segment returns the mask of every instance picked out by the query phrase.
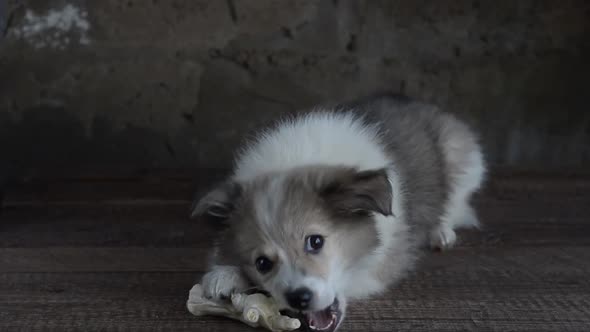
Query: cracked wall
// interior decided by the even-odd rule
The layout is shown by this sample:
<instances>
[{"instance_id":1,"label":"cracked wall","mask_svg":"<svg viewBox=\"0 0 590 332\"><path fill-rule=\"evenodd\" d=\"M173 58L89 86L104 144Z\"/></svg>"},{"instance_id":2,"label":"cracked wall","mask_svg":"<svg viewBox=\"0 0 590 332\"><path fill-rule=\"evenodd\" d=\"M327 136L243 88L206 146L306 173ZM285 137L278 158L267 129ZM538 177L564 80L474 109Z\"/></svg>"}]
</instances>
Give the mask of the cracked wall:
<instances>
[{"instance_id":1,"label":"cracked wall","mask_svg":"<svg viewBox=\"0 0 590 332\"><path fill-rule=\"evenodd\" d=\"M391 90L433 102L469 121L479 130L492 165L534 169L586 168L590 163L590 117L585 100L589 93L588 76L590 4L583 1L458 1L454 2L414 1L248 1L160 0L48 1L0 0L5 9L2 21L6 24L0 46L0 146L4 152L0 164L5 175L65 167L118 167L227 168L232 150L249 130L280 115L318 103L345 100L377 90Z\"/></svg>"}]
</instances>

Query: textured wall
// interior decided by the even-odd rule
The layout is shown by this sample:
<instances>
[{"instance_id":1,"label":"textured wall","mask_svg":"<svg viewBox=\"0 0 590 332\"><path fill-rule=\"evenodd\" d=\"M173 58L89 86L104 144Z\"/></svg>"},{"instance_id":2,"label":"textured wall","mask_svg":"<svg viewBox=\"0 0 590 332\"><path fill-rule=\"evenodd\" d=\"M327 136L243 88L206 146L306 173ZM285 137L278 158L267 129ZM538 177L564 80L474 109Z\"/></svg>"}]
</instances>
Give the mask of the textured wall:
<instances>
[{"instance_id":1,"label":"textured wall","mask_svg":"<svg viewBox=\"0 0 590 332\"><path fill-rule=\"evenodd\" d=\"M345 1L131 0L71 1L49 0L28 1L8 0L3 22L7 22L0 45L0 144L2 169L17 172L28 169L70 166L225 167L241 135L257 124L283 113L325 101L345 100L376 90L393 90L440 104L443 108L461 115L480 130L492 164L532 168L590 167L590 113L587 108L590 47L590 4L586 1Z\"/></svg>"}]
</instances>

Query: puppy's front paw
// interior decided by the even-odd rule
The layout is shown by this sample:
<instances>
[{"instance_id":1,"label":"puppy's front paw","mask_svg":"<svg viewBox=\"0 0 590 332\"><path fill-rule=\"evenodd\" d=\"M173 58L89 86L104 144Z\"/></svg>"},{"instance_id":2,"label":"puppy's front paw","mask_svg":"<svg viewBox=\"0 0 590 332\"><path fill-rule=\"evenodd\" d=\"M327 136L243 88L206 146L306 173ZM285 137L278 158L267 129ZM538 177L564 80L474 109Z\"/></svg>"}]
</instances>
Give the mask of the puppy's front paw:
<instances>
[{"instance_id":1,"label":"puppy's front paw","mask_svg":"<svg viewBox=\"0 0 590 332\"><path fill-rule=\"evenodd\" d=\"M201 283L205 297L216 300L225 300L229 299L232 293L245 291L248 286L248 282L243 276L239 268L232 266L214 266L211 271L204 275Z\"/></svg>"},{"instance_id":2,"label":"puppy's front paw","mask_svg":"<svg viewBox=\"0 0 590 332\"><path fill-rule=\"evenodd\" d=\"M430 235L430 246L432 250L444 250L449 249L456 243L457 237L455 232L452 228L447 225L443 223L433 230Z\"/></svg>"}]
</instances>

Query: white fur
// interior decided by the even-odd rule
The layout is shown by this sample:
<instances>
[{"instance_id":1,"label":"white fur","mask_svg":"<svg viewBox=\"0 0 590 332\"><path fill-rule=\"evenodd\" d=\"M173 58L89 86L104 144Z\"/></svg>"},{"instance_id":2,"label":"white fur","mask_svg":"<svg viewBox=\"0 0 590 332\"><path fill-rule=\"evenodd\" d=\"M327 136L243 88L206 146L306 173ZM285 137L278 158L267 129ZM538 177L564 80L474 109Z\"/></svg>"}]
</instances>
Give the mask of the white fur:
<instances>
[{"instance_id":1,"label":"white fur","mask_svg":"<svg viewBox=\"0 0 590 332\"><path fill-rule=\"evenodd\" d=\"M289 257L280 249L279 254L283 263L280 265L276 276L266 281L267 288L274 294L281 294L289 290L294 290L300 288L307 288L313 291L314 297L313 306L310 310L321 310L333 303L336 294L335 291L327 281L317 277L304 275L299 271L293 268L293 265L289 263ZM280 296L275 298L281 307L288 307L284 297Z\"/></svg>"},{"instance_id":2,"label":"white fur","mask_svg":"<svg viewBox=\"0 0 590 332\"><path fill-rule=\"evenodd\" d=\"M283 190L280 189L283 185L283 179L280 175L275 177L270 180L267 189L273 199L256 200L255 203L254 212L259 223L263 225L269 225L277 221L273 217L277 215L277 211L281 208L281 204L283 199Z\"/></svg>"},{"instance_id":3,"label":"white fur","mask_svg":"<svg viewBox=\"0 0 590 332\"><path fill-rule=\"evenodd\" d=\"M218 300L224 297L228 298L232 292L239 292L245 290L248 286L247 280L244 279L238 267L232 266L224 266L216 265L211 268L209 272L204 275L201 282L203 287L204 294L206 297Z\"/></svg>"},{"instance_id":4,"label":"white fur","mask_svg":"<svg viewBox=\"0 0 590 332\"><path fill-rule=\"evenodd\" d=\"M329 284L328 281L322 278L311 276L306 276L301 279L300 287L305 287L314 291L314 296L313 306L310 310L320 310L324 309L333 303L336 295L333 285Z\"/></svg>"},{"instance_id":5,"label":"white fur","mask_svg":"<svg viewBox=\"0 0 590 332\"><path fill-rule=\"evenodd\" d=\"M390 162L379 143L378 130L372 127L363 125L361 121L351 113L333 113L327 112L315 112L303 117L281 123L278 129L265 133L256 143L246 148L237 158L234 178L239 181L245 181L264 173L290 169L298 166L315 165L342 165L356 167L360 170L376 169L386 167Z\"/></svg>"}]
</instances>

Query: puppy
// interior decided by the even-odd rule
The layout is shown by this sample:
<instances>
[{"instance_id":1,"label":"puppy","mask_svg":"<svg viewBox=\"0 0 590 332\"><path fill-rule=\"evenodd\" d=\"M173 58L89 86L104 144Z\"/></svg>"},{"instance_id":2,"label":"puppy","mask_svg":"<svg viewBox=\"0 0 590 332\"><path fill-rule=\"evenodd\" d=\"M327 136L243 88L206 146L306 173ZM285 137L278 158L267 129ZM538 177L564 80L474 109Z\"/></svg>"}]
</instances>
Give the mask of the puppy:
<instances>
[{"instance_id":1,"label":"puppy","mask_svg":"<svg viewBox=\"0 0 590 332\"><path fill-rule=\"evenodd\" d=\"M335 331L343 320L347 302L382 292L401 278L412 268L424 247L446 249L456 242L455 228L479 225L469 201L470 196L480 187L485 171L483 156L475 135L463 122L431 105L395 95L379 95L348 104L301 113L261 132L237 154L234 171L230 178L194 203L192 215L212 218L225 227L215 247L209 272L201 279L206 295L218 299L255 287L265 290L285 309L300 314L305 328L316 331Z\"/></svg>"}]
</instances>

